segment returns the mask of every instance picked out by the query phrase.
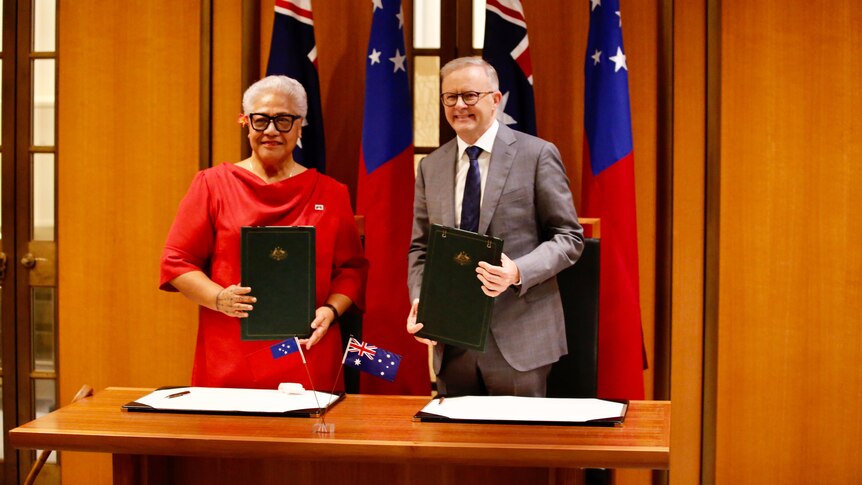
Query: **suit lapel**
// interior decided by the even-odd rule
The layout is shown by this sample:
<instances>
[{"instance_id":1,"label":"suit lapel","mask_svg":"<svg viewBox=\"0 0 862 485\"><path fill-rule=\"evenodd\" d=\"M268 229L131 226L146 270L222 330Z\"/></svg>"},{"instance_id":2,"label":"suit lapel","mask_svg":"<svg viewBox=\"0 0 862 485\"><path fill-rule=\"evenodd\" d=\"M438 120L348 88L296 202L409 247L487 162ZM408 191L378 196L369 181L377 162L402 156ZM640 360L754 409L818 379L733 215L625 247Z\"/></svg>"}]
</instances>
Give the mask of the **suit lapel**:
<instances>
[{"instance_id":1,"label":"suit lapel","mask_svg":"<svg viewBox=\"0 0 862 485\"><path fill-rule=\"evenodd\" d=\"M515 160L517 149L515 144L516 139L512 130L501 123L494 144L481 207L478 232L486 235L510 170Z\"/></svg>"},{"instance_id":2,"label":"suit lapel","mask_svg":"<svg viewBox=\"0 0 862 485\"><path fill-rule=\"evenodd\" d=\"M441 157L442 169L436 172L440 177L438 183L434 184L433 191L449 191L436 199L439 201L439 210L442 217L442 224L451 227L455 227L455 200L453 187L455 187L455 176L457 157L457 141L454 139L442 147Z\"/></svg>"}]
</instances>

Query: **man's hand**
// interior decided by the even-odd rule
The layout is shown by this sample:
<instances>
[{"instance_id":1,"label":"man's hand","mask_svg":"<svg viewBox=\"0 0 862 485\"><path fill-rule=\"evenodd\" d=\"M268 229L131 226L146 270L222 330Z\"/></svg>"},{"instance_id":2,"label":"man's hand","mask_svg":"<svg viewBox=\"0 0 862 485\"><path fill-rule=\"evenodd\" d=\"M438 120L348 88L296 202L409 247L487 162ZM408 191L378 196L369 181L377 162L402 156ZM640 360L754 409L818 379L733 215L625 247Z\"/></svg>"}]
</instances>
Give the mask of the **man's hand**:
<instances>
[{"instance_id":1,"label":"man's hand","mask_svg":"<svg viewBox=\"0 0 862 485\"><path fill-rule=\"evenodd\" d=\"M412 303L411 309L407 318L407 331L419 342L428 345L437 345L436 341L431 340L415 336L415 334L422 329L424 325L416 322L418 311L418 307L419 299L415 299Z\"/></svg>"},{"instance_id":2,"label":"man's hand","mask_svg":"<svg viewBox=\"0 0 862 485\"><path fill-rule=\"evenodd\" d=\"M487 296L495 297L502 293L512 285L518 283L521 279L519 270L516 264L503 253L501 257L501 266L495 266L481 260L476 269L478 279L482 282L482 290Z\"/></svg>"}]
</instances>

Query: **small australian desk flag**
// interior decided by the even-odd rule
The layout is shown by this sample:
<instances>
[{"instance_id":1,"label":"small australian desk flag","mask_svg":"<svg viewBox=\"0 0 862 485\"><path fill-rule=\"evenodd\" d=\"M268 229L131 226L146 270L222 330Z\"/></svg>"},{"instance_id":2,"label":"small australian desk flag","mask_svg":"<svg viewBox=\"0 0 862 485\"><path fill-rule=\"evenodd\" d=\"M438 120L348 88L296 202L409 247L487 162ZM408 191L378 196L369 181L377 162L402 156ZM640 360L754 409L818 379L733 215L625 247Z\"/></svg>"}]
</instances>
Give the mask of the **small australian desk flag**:
<instances>
[{"instance_id":1,"label":"small australian desk flag","mask_svg":"<svg viewBox=\"0 0 862 485\"><path fill-rule=\"evenodd\" d=\"M356 368L360 370L392 382L395 378L402 359L402 356L389 351L369 344L365 342L361 342L351 337L344 355L344 365L352 368Z\"/></svg>"}]
</instances>

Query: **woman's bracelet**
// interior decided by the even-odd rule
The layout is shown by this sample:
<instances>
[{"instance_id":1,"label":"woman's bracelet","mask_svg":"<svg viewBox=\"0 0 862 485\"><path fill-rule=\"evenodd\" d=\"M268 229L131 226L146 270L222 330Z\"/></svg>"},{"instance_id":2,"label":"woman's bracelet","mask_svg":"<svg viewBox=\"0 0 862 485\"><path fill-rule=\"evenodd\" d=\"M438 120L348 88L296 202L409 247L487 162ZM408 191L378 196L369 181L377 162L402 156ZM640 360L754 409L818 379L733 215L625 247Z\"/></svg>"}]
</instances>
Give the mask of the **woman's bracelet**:
<instances>
[{"instance_id":1,"label":"woman's bracelet","mask_svg":"<svg viewBox=\"0 0 862 485\"><path fill-rule=\"evenodd\" d=\"M328 303L325 303L321 306L329 308L332 311L334 316L333 321L337 321L340 317L340 315L337 309L332 304Z\"/></svg>"}]
</instances>

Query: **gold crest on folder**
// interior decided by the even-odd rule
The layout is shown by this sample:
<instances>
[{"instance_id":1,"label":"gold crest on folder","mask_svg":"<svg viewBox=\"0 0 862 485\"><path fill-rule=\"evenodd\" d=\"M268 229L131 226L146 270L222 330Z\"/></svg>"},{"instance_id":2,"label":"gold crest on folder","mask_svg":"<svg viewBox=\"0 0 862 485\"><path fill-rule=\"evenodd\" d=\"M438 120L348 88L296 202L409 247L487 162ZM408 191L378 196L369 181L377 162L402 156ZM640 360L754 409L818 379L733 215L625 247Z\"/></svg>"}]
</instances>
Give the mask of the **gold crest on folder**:
<instances>
[{"instance_id":1,"label":"gold crest on folder","mask_svg":"<svg viewBox=\"0 0 862 485\"><path fill-rule=\"evenodd\" d=\"M471 263L471 258L465 251L461 251L456 255L455 255L453 259L458 265L465 266Z\"/></svg>"},{"instance_id":2,"label":"gold crest on folder","mask_svg":"<svg viewBox=\"0 0 862 485\"><path fill-rule=\"evenodd\" d=\"M276 246L270 253L269 257L276 261L283 261L287 256L287 252L280 247Z\"/></svg>"}]
</instances>

